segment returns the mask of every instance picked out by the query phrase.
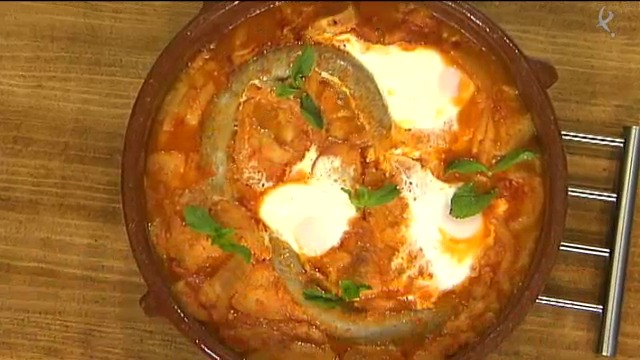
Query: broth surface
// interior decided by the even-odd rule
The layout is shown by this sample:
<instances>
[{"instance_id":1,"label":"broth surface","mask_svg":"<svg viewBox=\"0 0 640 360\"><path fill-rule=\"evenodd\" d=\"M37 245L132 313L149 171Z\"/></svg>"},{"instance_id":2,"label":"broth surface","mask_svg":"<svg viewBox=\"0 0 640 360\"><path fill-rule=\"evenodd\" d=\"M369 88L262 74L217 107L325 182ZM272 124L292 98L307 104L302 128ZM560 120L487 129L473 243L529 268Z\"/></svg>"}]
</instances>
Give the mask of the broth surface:
<instances>
[{"instance_id":1,"label":"broth surface","mask_svg":"<svg viewBox=\"0 0 640 360\"><path fill-rule=\"evenodd\" d=\"M172 291L188 313L202 321L230 347L249 359L444 359L489 331L525 276L538 238L544 204L544 165L538 156L525 157L500 171L464 173L446 171L455 160L471 159L490 168L519 151L539 152L534 126L513 84L498 62L455 30L434 17L426 6L395 3L286 3L245 20L190 64L168 95L157 118L148 151L145 181L152 242L173 277ZM406 128L396 121L388 105L394 91L372 91L383 77L345 51L345 33L370 47L374 45L394 46L398 54L425 49L435 50L445 66L438 79L453 68L465 75L457 83L455 126L423 130ZM315 65L302 87L318 106L324 123L322 130L312 125L296 97L277 96L274 73L288 74L293 56L298 56L305 43L315 50ZM185 219L186 207L205 209L213 220L233 233L225 238L250 251L250 262L216 242L215 236L194 230ZM449 216L451 197L444 192L459 189L462 184L473 184L477 194L496 193L489 204L467 221ZM281 206L268 207L279 191L292 184L300 184L296 194L312 194L314 184L324 184L315 200L301 201L300 210L287 213L283 220L273 215ZM393 184L399 192L391 201L363 209L351 206L344 190L379 189ZM317 217L304 218L292 232L313 238L307 243L288 243L276 225L286 227L304 211ZM306 298L298 286L338 298L332 309ZM362 285L355 299L346 301L345 281ZM404 69L389 60L387 78L400 79ZM446 209L434 209L439 198L445 199ZM416 66L411 72L429 71L430 66ZM280 258L293 253L292 265ZM329 243L333 233L339 233L336 244ZM401 336L403 325L413 336ZM338 232L343 214L346 229ZM276 50L286 55L267 57ZM427 113L430 104L420 105Z\"/></svg>"}]
</instances>

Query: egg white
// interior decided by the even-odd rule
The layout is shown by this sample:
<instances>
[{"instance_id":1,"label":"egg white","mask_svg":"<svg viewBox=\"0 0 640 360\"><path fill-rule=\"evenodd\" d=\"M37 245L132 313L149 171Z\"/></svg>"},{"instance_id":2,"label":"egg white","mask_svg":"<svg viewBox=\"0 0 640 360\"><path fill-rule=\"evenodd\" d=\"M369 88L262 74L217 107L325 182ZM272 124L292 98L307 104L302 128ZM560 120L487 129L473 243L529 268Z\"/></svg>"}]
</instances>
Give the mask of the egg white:
<instances>
[{"instance_id":1,"label":"egg white","mask_svg":"<svg viewBox=\"0 0 640 360\"><path fill-rule=\"evenodd\" d=\"M298 171L310 173L310 177L307 181L293 182L285 182L267 191L263 197L259 209L259 216L266 225L281 239L286 242L299 254L307 256L319 256L339 245L344 232L348 230L350 220L357 215L357 209L351 204L349 196L341 189L349 185L350 180L346 176L350 173L345 170L339 158L334 156L323 156L313 159L318 154L312 147L301 162L293 167Z\"/></svg>"},{"instance_id":2,"label":"egg white","mask_svg":"<svg viewBox=\"0 0 640 360\"><path fill-rule=\"evenodd\" d=\"M365 42L352 34L346 33L335 37L333 41L335 45L346 51L362 63L372 75L385 101L392 119L396 125L404 129L428 131L439 131L457 128L457 114L472 94L475 87L465 73L449 65L437 50L424 46L402 46L403 44L384 45Z\"/></svg>"},{"instance_id":3,"label":"egg white","mask_svg":"<svg viewBox=\"0 0 640 360\"><path fill-rule=\"evenodd\" d=\"M465 219L456 219L449 215L451 199L456 190L462 184L448 184L439 180L428 170L423 169L417 164L402 175L403 181L399 187L402 195L408 203L407 239L408 245L407 250L417 250L422 253L427 264L431 277L427 282L431 283L441 290L448 290L463 282L471 273L472 267L481 249L474 248L460 259L460 254L453 254L448 251L444 242L454 238L458 241L464 241L480 234L484 229L484 222L483 215L479 214ZM405 257L402 253L398 256Z\"/></svg>"}]
</instances>

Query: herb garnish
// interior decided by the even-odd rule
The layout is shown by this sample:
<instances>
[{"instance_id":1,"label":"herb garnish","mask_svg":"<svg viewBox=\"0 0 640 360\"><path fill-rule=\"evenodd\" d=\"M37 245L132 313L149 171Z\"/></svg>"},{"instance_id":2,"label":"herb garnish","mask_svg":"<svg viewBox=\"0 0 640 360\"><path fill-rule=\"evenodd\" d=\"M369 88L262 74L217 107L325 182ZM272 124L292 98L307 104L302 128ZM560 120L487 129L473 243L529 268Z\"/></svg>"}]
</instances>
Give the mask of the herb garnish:
<instances>
[{"instance_id":1,"label":"herb garnish","mask_svg":"<svg viewBox=\"0 0 640 360\"><path fill-rule=\"evenodd\" d=\"M310 75L315 64L315 52L311 46L306 45L293 63L286 81L277 85L275 91L276 96L286 98L294 97L299 97L301 111L304 118L314 127L318 129L323 129L324 125L324 121L320 109L311 96L303 89L304 79Z\"/></svg>"},{"instance_id":2,"label":"herb garnish","mask_svg":"<svg viewBox=\"0 0 640 360\"><path fill-rule=\"evenodd\" d=\"M297 94L299 90L300 89L293 88L287 84L286 83L282 83L277 85L275 89L275 93L277 97L291 97Z\"/></svg>"},{"instance_id":3,"label":"herb garnish","mask_svg":"<svg viewBox=\"0 0 640 360\"><path fill-rule=\"evenodd\" d=\"M305 300L312 302L320 306L328 308L334 308L359 299L362 291L373 289L370 285L362 283L358 283L351 280L342 280L339 284L341 295L336 295L317 288L311 288L303 290L303 295Z\"/></svg>"},{"instance_id":4,"label":"herb garnish","mask_svg":"<svg viewBox=\"0 0 640 360\"><path fill-rule=\"evenodd\" d=\"M296 59L293 64L290 70L290 77L293 83L296 88L301 88L303 84L303 79L311 74L313 68L315 64L315 53L312 47L308 45L306 45L300 54Z\"/></svg>"},{"instance_id":5,"label":"herb garnish","mask_svg":"<svg viewBox=\"0 0 640 360\"><path fill-rule=\"evenodd\" d=\"M461 219L473 216L481 212L490 205L492 200L497 196L497 190L493 189L486 193L479 193L472 182L466 183L456 190L451 200L450 215L455 218ZM468 159L460 159L452 161L447 167L445 173L455 172L463 174L468 174L483 173L489 175L504 171L518 163L533 159L539 155L529 150L519 149L521 150L515 150L505 155L490 168L476 160Z\"/></svg>"},{"instance_id":6,"label":"herb garnish","mask_svg":"<svg viewBox=\"0 0 640 360\"><path fill-rule=\"evenodd\" d=\"M334 308L342 304L343 299L333 294L329 293L317 288L311 288L303 290L303 295L305 300L312 302L320 306L328 308Z\"/></svg>"},{"instance_id":7,"label":"herb garnish","mask_svg":"<svg viewBox=\"0 0 640 360\"><path fill-rule=\"evenodd\" d=\"M453 161L447 166L446 171L447 174L453 172L464 174L472 174L480 172L485 173L490 173L490 169L486 166L478 161L470 159L458 159Z\"/></svg>"},{"instance_id":8,"label":"herb garnish","mask_svg":"<svg viewBox=\"0 0 640 360\"><path fill-rule=\"evenodd\" d=\"M396 185L391 184L387 184L376 190L371 190L365 187L360 186L354 191L344 188L341 190L348 195L352 204L358 209L367 208L383 205L392 201L400 194L400 192Z\"/></svg>"},{"instance_id":9,"label":"herb garnish","mask_svg":"<svg viewBox=\"0 0 640 360\"><path fill-rule=\"evenodd\" d=\"M537 157L536 153L529 150L520 149L511 152L502 157L492 168L492 172L500 172L506 170L516 164L524 161L531 160Z\"/></svg>"},{"instance_id":10,"label":"herb garnish","mask_svg":"<svg viewBox=\"0 0 640 360\"><path fill-rule=\"evenodd\" d=\"M313 126L318 129L322 129L324 127L324 123L322 115L320 110L311 97L307 93L303 93L300 98L300 103L302 114L309 123Z\"/></svg>"},{"instance_id":11,"label":"herb garnish","mask_svg":"<svg viewBox=\"0 0 640 360\"><path fill-rule=\"evenodd\" d=\"M477 214L481 212L490 205L491 201L496 197L497 193L495 189L487 193L479 193L473 183L465 183L455 192L451 199L450 215L455 218L460 219L466 218Z\"/></svg>"},{"instance_id":12,"label":"herb garnish","mask_svg":"<svg viewBox=\"0 0 640 360\"><path fill-rule=\"evenodd\" d=\"M209 236L212 245L216 245L225 252L236 253L248 263L251 261L251 250L235 241L231 238L235 230L224 227L215 221L210 215L206 208L189 205L184 208L183 214L186 223L192 230Z\"/></svg>"},{"instance_id":13,"label":"herb garnish","mask_svg":"<svg viewBox=\"0 0 640 360\"><path fill-rule=\"evenodd\" d=\"M372 290L372 287L370 285L362 283L358 283L351 280L344 280L339 283L342 294L342 298L346 301L350 301L355 300L360 298L360 292L367 290Z\"/></svg>"},{"instance_id":14,"label":"herb garnish","mask_svg":"<svg viewBox=\"0 0 640 360\"><path fill-rule=\"evenodd\" d=\"M518 150L515 150L505 155L490 168L478 161L473 159L457 159L448 164L445 173L457 172L463 174L485 173L490 175L495 173L504 171L518 163L533 159L538 156L535 152L529 150L522 149Z\"/></svg>"}]
</instances>

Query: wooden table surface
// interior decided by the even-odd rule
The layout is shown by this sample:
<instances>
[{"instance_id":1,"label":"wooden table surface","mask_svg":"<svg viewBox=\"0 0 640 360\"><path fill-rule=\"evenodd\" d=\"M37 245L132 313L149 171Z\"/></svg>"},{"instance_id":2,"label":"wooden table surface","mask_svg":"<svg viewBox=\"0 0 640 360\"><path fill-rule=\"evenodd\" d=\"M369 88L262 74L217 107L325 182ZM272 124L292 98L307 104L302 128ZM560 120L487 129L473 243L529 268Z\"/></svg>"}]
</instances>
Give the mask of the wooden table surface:
<instances>
[{"instance_id":1,"label":"wooden table surface","mask_svg":"<svg viewBox=\"0 0 640 360\"><path fill-rule=\"evenodd\" d=\"M0 3L0 359L41 359L154 359L195 359L204 358L165 321L145 318L137 303L145 288L131 255L123 226L119 195L120 153L129 113L138 90L154 59L177 31L198 11L200 3L86 3ZM640 6L636 3L605 3L616 16L608 24L615 37L597 27L598 13L604 2L580 3L487 3L477 4L509 32L526 53L551 60L561 77L550 93L563 129L620 136L622 126L640 123ZM501 347L493 359L595 359L599 316L537 305L522 326ZM545 293L591 302L601 302L605 261L585 256L561 255ZM629 267L619 352L619 359L640 358L640 214L636 219ZM569 212L567 238L594 244L604 244L612 214L611 205L573 200ZM616 177L616 151L577 151L569 157L571 180L579 184L611 189Z\"/></svg>"}]
</instances>

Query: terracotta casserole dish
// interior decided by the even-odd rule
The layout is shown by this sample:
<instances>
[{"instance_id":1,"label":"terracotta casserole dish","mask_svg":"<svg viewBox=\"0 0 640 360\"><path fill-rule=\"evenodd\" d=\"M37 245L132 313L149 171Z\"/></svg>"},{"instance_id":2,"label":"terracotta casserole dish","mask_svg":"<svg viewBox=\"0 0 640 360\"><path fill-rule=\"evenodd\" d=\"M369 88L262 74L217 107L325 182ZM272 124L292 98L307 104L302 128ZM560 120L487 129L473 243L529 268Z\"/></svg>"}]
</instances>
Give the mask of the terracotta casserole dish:
<instances>
[{"instance_id":1,"label":"terracotta casserole dish","mask_svg":"<svg viewBox=\"0 0 640 360\"><path fill-rule=\"evenodd\" d=\"M148 316L160 316L166 318L185 336L203 351L210 359L239 359L243 357L221 341L219 337L182 307L171 291L171 282L161 258L156 254L150 233L147 197L145 191L145 176L148 163L148 145L153 132L153 125L174 82L202 51L214 44L230 30L248 18L279 5L281 2L205 2L200 12L173 39L156 60L143 84L133 107L126 132L121 169L122 198L125 224L134 257L149 291L141 297L140 305ZM546 165L542 182L544 186L544 204L542 208L539 235L528 267L517 289L503 308L491 327L475 340L447 356L457 359L483 358L495 349L525 317L543 288L556 258L564 228L567 199L567 164L554 111L546 91L557 79L557 73L552 66L540 60L527 57L501 28L472 6L462 2L434 2L427 5L430 11L440 20L458 30L501 63L506 74L511 77L515 88L534 125L541 161Z\"/></svg>"}]
</instances>

